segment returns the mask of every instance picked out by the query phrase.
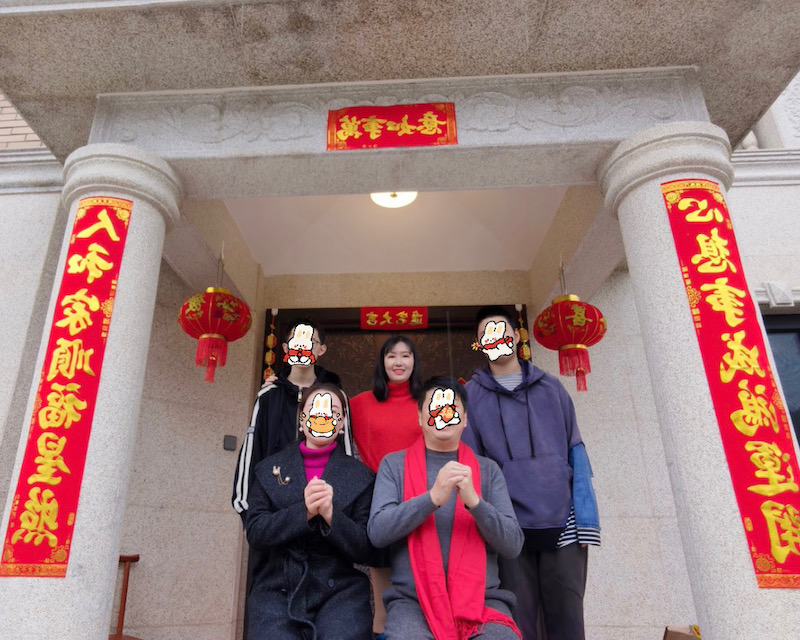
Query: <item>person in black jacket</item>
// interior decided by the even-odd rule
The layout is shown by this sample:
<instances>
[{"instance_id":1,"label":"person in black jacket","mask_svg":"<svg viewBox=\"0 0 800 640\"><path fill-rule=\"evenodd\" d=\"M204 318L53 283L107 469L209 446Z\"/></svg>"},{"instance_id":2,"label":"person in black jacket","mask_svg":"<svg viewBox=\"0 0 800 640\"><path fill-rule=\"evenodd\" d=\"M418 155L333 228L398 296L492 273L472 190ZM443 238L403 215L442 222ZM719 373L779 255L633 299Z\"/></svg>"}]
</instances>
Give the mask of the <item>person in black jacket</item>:
<instances>
[{"instance_id":1,"label":"person in black jacket","mask_svg":"<svg viewBox=\"0 0 800 640\"><path fill-rule=\"evenodd\" d=\"M259 390L254 405L250 424L240 450L234 477L232 504L244 523L249 505L249 495L253 482L254 471L259 462L268 456L280 451L290 444L298 441L298 403L301 390L317 382L331 383L340 386L340 377L318 365L317 361L326 351L324 330L312 319L305 318L294 321L287 333L283 348L286 362L290 365L279 372L278 376ZM247 585L246 592L250 593L253 577L262 570L266 559L265 555L251 548L248 557ZM352 437L347 419L340 437L345 453L352 455Z\"/></svg>"},{"instance_id":2,"label":"person in black jacket","mask_svg":"<svg viewBox=\"0 0 800 640\"><path fill-rule=\"evenodd\" d=\"M368 563L373 560L374 549L366 536L374 476L364 464L346 454L335 438L346 420L346 403L344 395L336 385L317 383L302 391L300 425L305 441L290 444L280 452L267 457L256 466L245 520L248 543L267 557L267 563L255 576L248 601L248 637L252 640L367 640L371 637L372 615L369 602L369 580L365 573L354 567L354 563Z\"/></svg>"}]
</instances>

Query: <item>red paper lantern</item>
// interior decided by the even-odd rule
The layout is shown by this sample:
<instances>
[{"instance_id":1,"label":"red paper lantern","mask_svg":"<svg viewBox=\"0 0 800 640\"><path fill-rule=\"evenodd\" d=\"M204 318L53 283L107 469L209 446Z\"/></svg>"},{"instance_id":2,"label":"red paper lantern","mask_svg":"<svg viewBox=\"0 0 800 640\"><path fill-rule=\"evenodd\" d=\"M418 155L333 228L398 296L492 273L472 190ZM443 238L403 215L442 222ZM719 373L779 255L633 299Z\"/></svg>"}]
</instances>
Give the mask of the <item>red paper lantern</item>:
<instances>
[{"instance_id":1,"label":"red paper lantern","mask_svg":"<svg viewBox=\"0 0 800 640\"><path fill-rule=\"evenodd\" d=\"M536 340L545 347L559 352L559 362L560 374L566 376L576 376L577 391L586 391L586 374L591 372L588 348L601 340L607 330L606 320L598 308L581 301L577 295L565 295L553 299L552 304L538 315L534 322L533 333Z\"/></svg>"},{"instance_id":2,"label":"red paper lantern","mask_svg":"<svg viewBox=\"0 0 800 640\"><path fill-rule=\"evenodd\" d=\"M178 323L189 336L198 339L195 363L199 366L206 366L205 380L213 383L216 366L225 366L227 351L227 343L237 340L245 335L251 326L251 314L247 305L241 300L234 296L227 289L210 287L203 293L194 295L184 302L178 314Z\"/></svg>"}]
</instances>

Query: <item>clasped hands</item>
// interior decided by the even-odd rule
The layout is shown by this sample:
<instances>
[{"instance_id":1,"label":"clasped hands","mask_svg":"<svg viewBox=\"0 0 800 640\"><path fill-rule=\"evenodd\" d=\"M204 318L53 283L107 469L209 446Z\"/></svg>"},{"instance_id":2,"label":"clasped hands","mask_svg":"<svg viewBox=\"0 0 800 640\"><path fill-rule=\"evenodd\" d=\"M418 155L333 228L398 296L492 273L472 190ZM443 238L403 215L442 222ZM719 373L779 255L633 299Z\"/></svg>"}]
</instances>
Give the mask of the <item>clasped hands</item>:
<instances>
[{"instance_id":1,"label":"clasped hands","mask_svg":"<svg viewBox=\"0 0 800 640\"><path fill-rule=\"evenodd\" d=\"M307 520L311 520L314 516L319 515L324 519L326 523L330 526L332 517L332 506L333 490L332 486L316 476L309 481L304 490L304 497L307 513Z\"/></svg>"},{"instance_id":2,"label":"clasped hands","mask_svg":"<svg viewBox=\"0 0 800 640\"><path fill-rule=\"evenodd\" d=\"M473 508L480 502L480 497L474 488L471 468L456 461L449 461L440 470L429 493L432 501L438 507L448 502L453 491L456 490L467 508Z\"/></svg>"}]
</instances>

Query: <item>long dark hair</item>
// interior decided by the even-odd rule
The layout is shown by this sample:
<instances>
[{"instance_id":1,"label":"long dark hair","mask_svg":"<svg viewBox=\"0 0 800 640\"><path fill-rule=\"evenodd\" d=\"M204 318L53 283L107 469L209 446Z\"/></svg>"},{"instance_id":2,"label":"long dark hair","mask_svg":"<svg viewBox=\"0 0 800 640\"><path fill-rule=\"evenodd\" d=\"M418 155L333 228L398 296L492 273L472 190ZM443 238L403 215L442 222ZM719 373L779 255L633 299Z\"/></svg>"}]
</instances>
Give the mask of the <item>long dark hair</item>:
<instances>
[{"instance_id":1,"label":"long dark hair","mask_svg":"<svg viewBox=\"0 0 800 640\"><path fill-rule=\"evenodd\" d=\"M411 397L416 399L422 384L419 372L419 361L415 343L409 338L402 335L395 335L386 340L382 346L378 355L373 373L373 393L375 397L379 402L383 402L387 400L389 394L388 383L388 378L385 368L384 359L387 353L399 343L403 343L408 346L412 354L414 362L410 378L409 379Z\"/></svg>"}]
</instances>

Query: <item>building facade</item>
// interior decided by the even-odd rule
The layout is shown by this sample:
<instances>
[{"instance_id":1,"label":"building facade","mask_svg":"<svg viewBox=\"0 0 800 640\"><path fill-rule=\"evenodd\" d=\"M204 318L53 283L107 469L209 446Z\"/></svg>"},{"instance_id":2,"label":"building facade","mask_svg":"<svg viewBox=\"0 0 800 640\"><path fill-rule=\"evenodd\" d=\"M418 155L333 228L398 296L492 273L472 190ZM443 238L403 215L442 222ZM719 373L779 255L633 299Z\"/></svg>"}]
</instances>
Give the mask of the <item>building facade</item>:
<instances>
[{"instance_id":1,"label":"building facade","mask_svg":"<svg viewBox=\"0 0 800 640\"><path fill-rule=\"evenodd\" d=\"M33 636L99 639L108 635L118 596L118 554L139 554L128 597L126 634L162 640L237 638L241 627L244 543L240 521L228 502L236 453L222 449L224 435L243 436L259 381L266 309L423 305L526 304L532 319L557 292L560 265L572 292L602 309L610 325L605 339L593 348L589 392L573 395L584 440L592 457L604 545L591 553L585 615L591 640L660 638L666 625L699 623L704 638L796 640L798 590L758 588L660 187L673 179L717 182L727 202L751 293L765 315L800 314L800 225L796 204L800 195L800 85L794 80L763 119L758 119L800 63L788 44L783 77L770 77L770 89L745 82L736 89L764 90L760 103L734 110L709 81L707 67L687 61L653 65L640 48L641 70L619 62L608 72L588 65L542 73L491 65L470 77L427 77L418 70L411 80L330 83L240 82L221 85L214 67L206 90L178 81L164 62L165 86L151 87L128 71L127 84L78 82L93 101L67 100L58 128L44 122L45 90L32 91L10 70L0 84L53 151L30 149L0 152L0 263L5 279L4 372L0 381L0 484L6 496L0 530L5 538L49 334L79 201L90 196L133 201L65 578L0 577L0 626L9 640ZM232 210L232 199L364 194L378 190L446 191L562 187L559 205L525 268L266 272ZM325 151L327 112L345 106L435 102L455 104L459 144L451 147L350 152ZM229 347L228 362L209 386L193 364L195 343L184 336L174 319L182 302L212 281L223 242L226 284L252 307L256 322L249 334ZM1 18L7 30L37 14L44 36L61 26L75 38L107 24L88 9L65 17L22 3ZM145 24L157 32L202 33L219 8L210 3L192 23L188 9L153 21L159 10L120 12L130 33ZM229 10L233 28L246 34L246 11L284 8L282 3L256 3ZM534 347L533 360L551 373L557 370L555 354ZM789 526L784 546L795 556L800 550ZM454 228L452 242L468 245L467 234ZM182 62L185 74L195 73L196 60ZM778 33L781 14L766 22ZM752 127L739 150L730 149Z\"/></svg>"}]
</instances>

